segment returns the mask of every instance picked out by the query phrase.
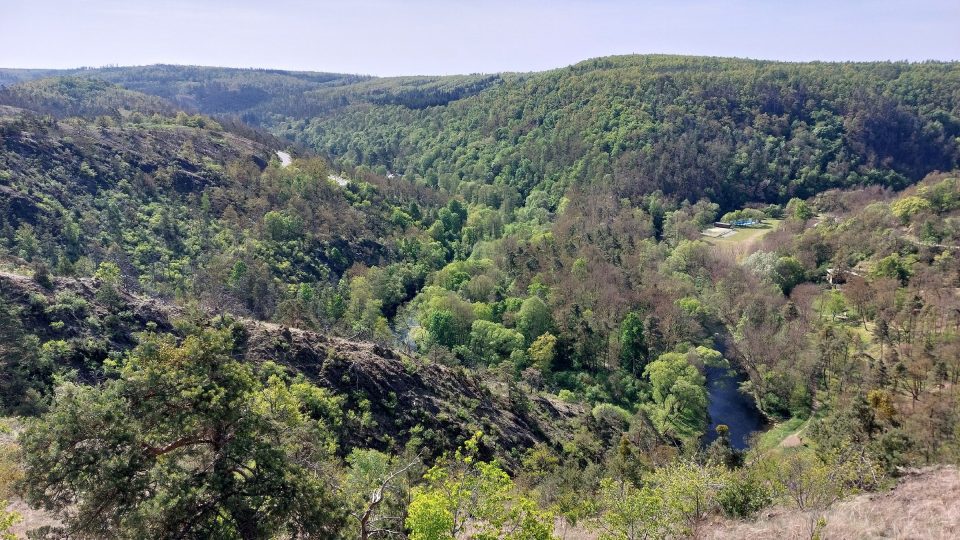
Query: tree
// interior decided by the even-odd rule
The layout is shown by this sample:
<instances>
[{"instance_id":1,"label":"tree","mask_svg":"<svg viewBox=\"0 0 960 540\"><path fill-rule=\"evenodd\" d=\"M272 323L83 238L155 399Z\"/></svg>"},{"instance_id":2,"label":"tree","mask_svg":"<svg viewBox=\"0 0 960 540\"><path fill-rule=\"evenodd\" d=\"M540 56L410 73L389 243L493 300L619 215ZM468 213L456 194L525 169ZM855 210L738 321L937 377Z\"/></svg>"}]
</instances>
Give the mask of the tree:
<instances>
[{"instance_id":1,"label":"tree","mask_svg":"<svg viewBox=\"0 0 960 540\"><path fill-rule=\"evenodd\" d=\"M830 458L826 462L807 452L790 453L772 469L775 488L796 506L801 511L808 515L810 538L814 537L823 524L822 514L828 507L851 491L851 484L856 478L859 472L849 463Z\"/></svg>"},{"instance_id":2,"label":"tree","mask_svg":"<svg viewBox=\"0 0 960 540\"><path fill-rule=\"evenodd\" d=\"M552 538L553 516L546 512L539 511L532 500L514 493L515 488L509 477L496 463L479 461L477 457L481 436L478 432L450 457L442 458L424 477L425 485L415 489L405 524L410 531L410 540L442 540L459 537L469 525L471 538L482 540L547 540Z\"/></svg>"},{"instance_id":3,"label":"tree","mask_svg":"<svg viewBox=\"0 0 960 540\"><path fill-rule=\"evenodd\" d=\"M705 519L717 506L717 496L727 482L727 473L724 468L716 465L700 465L691 461L682 460L657 470L652 476L651 481L663 495L669 513L674 515L684 533L694 538L698 537L698 531Z\"/></svg>"},{"instance_id":4,"label":"tree","mask_svg":"<svg viewBox=\"0 0 960 540\"><path fill-rule=\"evenodd\" d=\"M524 300L516 317L516 327L518 331L524 335L525 343L530 344L538 337L553 328L553 320L551 310L542 299L537 296L533 296Z\"/></svg>"},{"instance_id":5,"label":"tree","mask_svg":"<svg viewBox=\"0 0 960 540\"><path fill-rule=\"evenodd\" d=\"M789 295L793 288L804 280L805 273L802 264L795 257L781 257L775 263L772 274L773 280L780 288L785 295Z\"/></svg>"},{"instance_id":6,"label":"tree","mask_svg":"<svg viewBox=\"0 0 960 540\"><path fill-rule=\"evenodd\" d=\"M629 312L620 325L620 359L622 368L635 375L641 373L646 364L647 358L649 353L644 334L644 323L640 312Z\"/></svg>"},{"instance_id":7,"label":"tree","mask_svg":"<svg viewBox=\"0 0 960 540\"><path fill-rule=\"evenodd\" d=\"M387 455L372 449L364 450L354 449L346 460L349 466L343 490L347 497L352 516L359 524L359 536L361 540L380 537L401 536L403 528L403 513L409 490L408 472L421 462L419 456L406 460L406 464L398 465L396 460Z\"/></svg>"},{"instance_id":8,"label":"tree","mask_svg":"<svg viewBox=\"0 0 960 540\"><path fill-rule=\"evenodd\" d=\"M99 287L97 293L98 300L111 307L116 307L120 300L121 272L119 266L112 262L105 261L100 263L93 277L99 282Z\"/></svg>"},{"instance_id":9,"label":"tree","mask_svg":"<svg viewBox=\"0 0 960 540\"><path fill-rule=\"evenodd\" d=\"M787 204L786 211L790 216L797 220L804 221L811 219L816 215L806 202L798 198L792 198Z\"/></svg>"},{"instance_id":10,"label":"tree","mask_svg":"<svg viewBox=\"0 0 960 540\"><path fill-rule=\"evenodd\" d=\"M651 411L651 416L658 428L663 432L692 439L698 437L703 431L706 425L707 396L704 377L696 367L690 364L684 354L673 352L663 354L656 360L647 365L644 374L650 382L654 406Z\"/></svg>"},{"instance_id":11,"label":"tree","mask_svg":"<svg viewBox=\"0 0 960 540\"><path fill-rule=\"evenodd\" d=\"M489 365L510 357L511 353L516 350L522 350L523 342L523 336L519 333L500 324L484 320L477 320L472 323L470 338L470 346L474 353L483 361Z\"/></svg>"},{"instance_id":12,"label":"tree","mask_svg":"<svg viewBox=\"0 0 960 540\"><path fill-rule=\"evenodd\" d=\"M908 223L911 217L917 214L930 211L932 207L929 201L923 197L915 196L906 196L893 203L890 208L892 213L904 224Z\"/></svg>"},{"instance_id":13,"label":"tree","mask_svg":"<svg viewBox=\"0 0 960 540\"><path fill-rule=\"evenodd\" d=\"M537 367L543 374L547 374L553 371L556 355L557 339L553 334L546 332L538 337L528 348L528 354L533 365Z\"/></svg>"},{"instance_id":14,"label":"tree","mask_svg":"<svg viewBox=\"0 0 960 540\"><path fill-rule=\"evenodd\" d=\"M279 367L268 363L259 369L234 359L230 327L221 330L208 329L189 335L178 345L173 339L149 334L127 357L107 367L112 378L98 386L60 385L51 411L30 425L20 437L25 459L25 498L33 505L58 511L70 536L158 538L167 537L265 538L306 535L334 536L345 519L330 482L327 462L335 442L329 431L337 426L341 402L306 382L285 380Z\"/></svg>"},{"instance_id":15,"label":"tree","mask_svg":"<svg viewBox=\"0 0 960 540\"><path fill-rule=\"evenodd\" d=\"M601 482L597 504L599 512L599 516L595 523L596 528L600 530L600 540L641 540L653 538L665 538L679 532L678 524L666 510L666 504L660 492L650 487L637 488L630 482L625 480L617 481L607 478Z\"/></svg>"}]
</instances>

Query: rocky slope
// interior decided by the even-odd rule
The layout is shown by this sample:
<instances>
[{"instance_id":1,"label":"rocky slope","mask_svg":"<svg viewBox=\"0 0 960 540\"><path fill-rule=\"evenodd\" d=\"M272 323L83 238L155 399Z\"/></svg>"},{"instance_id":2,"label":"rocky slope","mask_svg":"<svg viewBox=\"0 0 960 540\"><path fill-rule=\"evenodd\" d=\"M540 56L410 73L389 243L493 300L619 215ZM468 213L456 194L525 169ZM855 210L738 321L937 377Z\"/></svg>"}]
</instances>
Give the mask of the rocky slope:
<instances>
[{"instance_id":1,"label":"rocky slope","mask_svg":"<svg viewBox=\"0 0 960 540\"><path fill-rule=\"evenodd\" d=\"M494 385L462 370L431 363L367 342L352 341L249 319L238 319L244 330L242 350L245 358L252 362L274 361L301 373L319 385L347 398L348 407L372 420L342 436L341 448L368 447L397 450L415 436L433 453L452 448L479 429L487 435L487 456L498 455L509 465L517 462L522 451L538 443L557 445L572 431L570 424L581 416L589 423L593 419L580 407L530 393L523 404L514 403ZM148 329L177 333L177 318L198 316L157 300L120 291L118 300L107 306L97 293L101 285L93 279L56 278L48 289L19 273L0 272L0 302L18 307L25 330L36 335L41 343L59 339L71 343L71 355L63 360L92 382L98 377L97 368L110 352L127 350L136 343L134 333ZM67 318L59 306L66 302L87 306Z\"/></svg>"}]
</instances>

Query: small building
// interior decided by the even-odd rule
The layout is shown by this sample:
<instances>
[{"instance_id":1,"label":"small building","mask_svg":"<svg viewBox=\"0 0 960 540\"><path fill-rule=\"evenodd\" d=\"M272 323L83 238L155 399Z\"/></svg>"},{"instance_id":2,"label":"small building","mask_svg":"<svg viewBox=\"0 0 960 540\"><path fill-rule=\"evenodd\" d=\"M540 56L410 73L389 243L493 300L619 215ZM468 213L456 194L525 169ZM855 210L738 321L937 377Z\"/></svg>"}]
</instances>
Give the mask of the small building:
<instances>
[{"instance_id":1,"label":"small building","mask_svg":"<svg viewBox=\"0 0 960 540\"><path fill-rule=\"evenodd\" d=\"M717 221L719 222L714 222L714 227L723 228L733 228L731 224L726 222L721 222Z\"/></svg>"}]
</instances>

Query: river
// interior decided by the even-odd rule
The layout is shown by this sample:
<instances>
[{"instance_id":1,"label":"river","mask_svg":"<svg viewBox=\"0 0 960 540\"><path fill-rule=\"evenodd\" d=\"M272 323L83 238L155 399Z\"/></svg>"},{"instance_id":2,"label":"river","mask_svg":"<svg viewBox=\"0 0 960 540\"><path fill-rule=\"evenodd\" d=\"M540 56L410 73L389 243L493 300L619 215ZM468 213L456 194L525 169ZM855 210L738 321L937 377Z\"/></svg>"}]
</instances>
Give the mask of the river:
<instances>
[{"instance_id":1,"label":"river","mask_svg":"<svg viewBox=\"0 0 960 540\"><path fill-rule=\"evenodd\" d=\"M715 427L722 423L729 427L729 436L732 447L741 450L748 448L749 438L752 434L765 428L767 423L751 396L740 391L739 386L745 379L743 375L736 371L722 367L705 367L709 402L708 407L710 422L703 444L709 444L717 438Z\"/></svg>"}]
</instances>

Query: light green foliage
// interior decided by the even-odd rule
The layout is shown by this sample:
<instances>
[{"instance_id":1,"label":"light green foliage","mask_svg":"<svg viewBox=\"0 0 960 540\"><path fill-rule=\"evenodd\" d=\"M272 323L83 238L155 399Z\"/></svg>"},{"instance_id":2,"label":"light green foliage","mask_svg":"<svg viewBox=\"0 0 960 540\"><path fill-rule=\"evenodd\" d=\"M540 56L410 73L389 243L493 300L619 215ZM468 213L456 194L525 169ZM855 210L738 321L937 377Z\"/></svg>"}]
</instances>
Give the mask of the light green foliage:
<instances>
[{"instance_id":1,"label":"light green foliage","mask_svg":"<svg viewBox=\"0 0 960 540\"><path fill-rule=\"evenodd\" d=\"M25 498L32 504L64 511L67 529L80 536L117 537L211 536L221 538L271 538L278 534L333 534L344 520L325 469L337 441L330 434L339 426L341 401L307 382L282 380L275 366L264 366L262 372L233 358L229 330L207 330L187 337L180 346L170 339L146 335L140 346L112 368L115 377L99 386L60 385L52 410L29 426L19 439L25 455Z\"/></svg>"},{"instance_id":2,"label":"light green foliage","mask_svg":"<svg viewBox=\"0 0 960 540\"><path fill-rule=\"evenodd\" d=\"M727 516L735 518L743 518L750 517L763 508L771 504L773 497L772 489L769 482L763 475L760 467L751 466L731 471L726 482L716 494L718 504Z\"/></svg>"},{"instance_id":3,"label":"light green foliage","mask_svg":"<svg viewBox=\"0 0 960 540\"><path fill-rule=\"evenodd\" d=\"M758 250L745 258L742 265L756 276L764 278L772 278L777 259L777 255L773 252Z\"/></svg>"},{"instance_id":4,"label":"light green foliage","mask_svg":"<svg viewBox=\"0 0 960 540\"><path fill-rule=\"evenodd\" d=\"M630 412L618 406L608 403L600 403L593 407L591 413L595 420L607 422L611 425L622 427L626 425L631 416Z\"/></svg>"},{"instance_id":5,"label":"light green foliage","mask_svg":"<svg viewBox=\"0 0 960 540\"><path fill-rule=\"evenodd\" d=\"M406 464L398 464L399 459L372 449L355 449L345 458L348 465L342 488L350 514L357 521L360 539L371 537L374 531L397 533L403 529L403 516L409 496L411 469L419 463L419 458L409 459Z\"/></svg>"},{"instance_id":6,"label":"light green foliage","mask_svg":"<svg viewBox=\"0 0 960 540\"><path fill-rule=\"evenodd\" d=\"M871 271L871 275L875 277L884 277L897 279L904 283L909 279L912 274L912 261L902 257L895 253L878 260Z\"/></svg>"},{"instance_id":7,"label":"light green foliage","mask_svg":"<svg viewBox=\"0 0 960 540\"><path fill-rule=\"evenodd\" d=\"M433 342L450 348L469 343L472 325L476 317L473 305L461 298L455 293L436 286L428 286L423 289L415 301L418 306L417 314L420 324L427 329Z\"/></svg>"},{"instance_id":8,"label":"light green foliage","mask_svg":"<svg viewBox=\"0 0 960 540\"><path fill-rule=\"evenodd\" d=\"M949 176L932 185L926 185L922 186L918 189L918 193L929 202L933 210L939 213L949 212L960 207L960 178L953 176Z\"/></svg>"},{"instance_id":9,"label":"light green foliage","mask_svg":"<svg viewBox=\"0 0 960 540\"><path fill-rule=\"evenodd\" d=\"M19 256L28 261L32 261L39 251L39 242L32 226L24 222L17 230L14 239L17 248Z\"/></svg>"},{"instance_id":10,"label":"light green foliage","mask_svg":"<svg viewBox=\"0 0 960 540\"><path fill-rule=\"evenodd\" d=\"M276 242L282 242L299 239L303 232L303 224L300 218L281 211L268 211L263 218L263 224L265 233L268 238Z\"/></svg>"},{"instance_id":11,"label":"light green foliage","mask_svg":"<svg viewBox=\"0 0 960 540\"><path fill-rule=\"evenodd\" d=\"M695 275L705 267L710 257L710 246L699 240L681 240L666 260L666 265L671 271L691 275Z\"/></svg>"},{"instance_id":12,"label":"light green foliage","mask_svg":"<svg viewBox=\"0 0 960 540\"><path fill-rule=\"evenodd\" d=\"M424 326L429 332L434 342L440 345L451 348L458 343L457 331L454 326L454 316L450 311L446 310L431 311L424 322Z\"/></svg>"},{"instance_id":13,"label":"light green foliage","mask_svg":"<svg viewBox=\"0 0 960 540\"><path fill-rule=\"evenodd\" d=\"M703 346L697 346L694 350L699 359L705 366L716 367L728 367L729 364L720 352L711 348Z\"/></svg>"},{"instance_id":14,"label":"light green foliage","mask_svg":"<svg viewBox=\"0 0 960 540\"><path fill-rule=\"evenodd\" d=\"M702 433L706 425L706 416L707 396L704 377L695 366L690 363L685 354L674 352L662 355L645 367L644 375L650 381L653 401L650 411L652 420L662 432L688 438L695 438Z\"/></svg>"},{"instance_id":15,"label":"light green foliage","mask_svg":"<svg viewBox=\"0 0 960 540\"><path fill-rule=\"evenodd\" d=\"M97 298L102 302L109 306L116 306L120 299L121 272L118 266L112 262L105 261L99 265L93 277L99 281L99 288L97 292Z\"/></svg>"},{"instance_id":16,"label":"light green foliage","mask_svg":"<svg viewBox=\"0 0 960 540\"><path fill-rule=\"evenodd\" d=\"M717 494L727 481L728 474L723 468L686 461L678 461L654 471L643 487L638 488L626 480L604 479L601 483L598 504L599 516L595 523L603 540L635 540L684 536L697 537L699 529L708 515L717 509Z\"/></svg>"},{"instance_id":17,"label":"light green foliage","mask_svg":"<svg viewBox=\"0 0 960 540\"><path fill-rule=\"evenodd\" d=\"M794 506L808 515L809 529L811 537L816 533L822 514L828 507L848 494L854 492L855 483L861 478L861 473L855 461L839 459L839 454L831 454L824 460L809 452L794 452L784 457L782 461L768 464L775 492Z\"/></svg>"},{"instance_id":18,"label":"light green foliage","mask_svg":"<svg viewBox=\"0 0 960 540\"><path fill-rule=\"evenodd\" d=\"M628 481L615 481L609 478L602 481L597 504L601 513L595 524L600 533L600 540L642 540L656 538L665 538L680 531L678 525L667 510L662 494L658 490L649 487L637 488Z\"/></svg>"},{"instance_id":19,"label":"light green foliage","mask_svg":"<svg viewBox=\"0 0 960 540\"><path fill-rule=\"evenodd\" d=\"M537 296L533 296L524 300L516 317L516 328L522 334L527 344L531 343L537 338L546 332L550 331L553 327L553 320L551 310L542 299Z\"/></svg>"},{"instance_id":20,"label":"light green foliage","mask_svg":"<svg viewBox=\"0 0 960 540\"><path fill-rule=\"evenodd\" d=\"M803 221L809 220L816 215L812 208L804 201L798 198L793 198L786 204L786 213L795 219Z\"/></svg>"},{"instance_id":21,"label":"light green foliage","mask_svg":"<svg viewBox=\"0 0 960 540\"><path fill-rule=\"evenodd\" d=\"M913 195L901 198L892 204L890 208L892 213L904 224L908 223L912 217L923 212L927 212L931 210L932 206L928 200L922 197Z\"/></svg>"},{"instance_id":22,"label":"light green foliage","mask_svg":"<svg viewBox=\"0 0 960 540\"><path fill-rule=\"evenodd\" d=\"M687 315L694 318L701 318L705 313L705 306L695 297L685 297L677 300L676 303L679 308Z\"/></svg>"},{"instance_id":23,"label":"light green foliage","mask_svg":"<svg viewBox=\"0 0 960 540\"><path fill-rule=\"evenodd\" d=\"M720 221L729 222L727 223L742 220L747 220L752 219L759 222L768 216L763 211L751 208L745 208L743 209L737 210L724 214Z\"/></svg>"},{"instance_id":24,"label":"light green foliage","mask_svg":"<svg viewBox=\"0 0 960 540\"><path fill-rule=\"evenodd\" d=\"M350 298L345 315L352 327L356 331L363 337L389 337L390 331L387 322L381 311L382 301L375 295L369 280L364 276L357 276L350 281Z\"/></svg>"},{"instance_id":25,"label":"light green foliage","mask_svg":"<svg viewBox=\"0 0 960 540\"><path fill-rule=\"evenodd\" d=\"M655 471L650 480L662 495L667 507L667 511L675 516L682 530L692 537L698 537L697 531L707 516L716 509L718 504L717 495L727 482L728 472L723 467L715 465L700 465L691 461L681 460Z\"/></svg>"},{"instance_id":26,"label":"light green foliage","mask_svg":"<svg viewBox=\"0 0 960 540\"><path fill-rule=\"evenodd\" d=\"M511 353L523 347L524 339L519 332L509 329L498 323L482 320L475 320L472 325L470 335L470 346L474 353L479 356L482 361L488 364L493 364L510 357Z\"/></svg>"},{"instance_id":27,"label":"light green foliage","mask_svg":"<svg viewBox=\"0 0 960 540\"><path fill-rule=\"evenodd\" d=\"M482 540L547 540L552 538L553 516L537 509L533 501L515 493L515 487L507 474L494 463L479 461L477 457L480 438L479 432L454 454L435 465L424 477L425 485L414 489L406 521L411 540L444 540L458 537L469 528L471 538Z\"/></svg>"},{"instance_id":28,"label":"light green foliage","mask_svg":"<svg viewBox=\"0 0 960 540\"><path fill-rule=\"evenodd\" d=\"M16 540L16 535L9 531L12 527L12 526L22 521L22 516L17 512L7 510L8 502L4 500L0 500L0 540Z\"/></svg>"},{"instance_id":29,"label":"light green foliage","mask_svg":"<svg viewBox=\"0 0 960 540\"><path fill-rule=\"evenodd\" d=\"M541 335L532 343L528 349L528 354L531 361L542 373L547 374L553 371L557 350L557 339L553 334L546 332Z\"/></svg>"}]
</instances>

